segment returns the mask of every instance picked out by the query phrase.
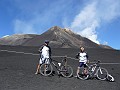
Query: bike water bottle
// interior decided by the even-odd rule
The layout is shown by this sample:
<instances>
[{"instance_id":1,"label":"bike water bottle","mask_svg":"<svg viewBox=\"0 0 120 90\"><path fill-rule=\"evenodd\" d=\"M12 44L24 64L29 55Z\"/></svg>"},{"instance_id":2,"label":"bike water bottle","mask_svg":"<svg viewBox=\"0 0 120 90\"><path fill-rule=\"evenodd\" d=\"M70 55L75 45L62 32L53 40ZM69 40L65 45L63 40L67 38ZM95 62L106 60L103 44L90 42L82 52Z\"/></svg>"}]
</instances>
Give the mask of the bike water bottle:
<instances>
[{"instance_id":1,"label":"bike water bottle","mask_svg":"<svg viewBox=\"0 0 120 90\"><path fill-rule=\"evenodd\" d=\"M59 66L61 66L61 63L58 63Z\"/></svg>"}]
</instances>

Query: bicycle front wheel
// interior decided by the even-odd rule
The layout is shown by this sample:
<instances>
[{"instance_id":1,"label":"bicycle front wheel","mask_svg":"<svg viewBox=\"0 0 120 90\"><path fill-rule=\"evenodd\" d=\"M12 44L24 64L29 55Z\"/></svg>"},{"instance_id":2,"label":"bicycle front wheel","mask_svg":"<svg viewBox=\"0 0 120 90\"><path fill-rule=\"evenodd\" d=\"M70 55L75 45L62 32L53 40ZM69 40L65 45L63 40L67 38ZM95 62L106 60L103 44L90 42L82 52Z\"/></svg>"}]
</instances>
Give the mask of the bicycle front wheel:
<instances>
[{"instance_id":1,"label":"bicycle front wheel","mask_svg":"<svg viewBox=\"0 0 120 90\"><path fill-rule=\"evenodd\" d=\"M104 68L99 68L97 72L97 78L100 80L106 80L108 76L108 71Z\"/></svg>"},{"instance_id":2,"label":"bicycle front wheel","mask_svg":"<svg viewBox=\"0 0 120 90\"><path fill-rule=\"evenodd\" d=\"M73 74L73 70L71 66L67 65L68 66L62 66L61 68L61 72L62 76L70 78L68 77L71 77Z\"/></svg>"},{"instance_id":3,"label":"bicycle front wheel","mask_svg":"<svg viewBox=\"0 0 120 90\"><path fill-rule=\"evenodd\" d=\"M79 73L77 75L78 78L82 80L85 80L89 78L88 70L86 74L84 70L85 70L82 66L79 70Z\"/></svg>"},{"instance_id":4,"label":"bicycle front wheel","mask_svg":"<svg viewBox=\"0 0 120 90\"><path fill-rule=\"evenodd\" d=\"M40 67L40 73L44 76L48 76L52 73L53 69L52 65L50 64L42 64Z\"/></svg>"}]
</instances>

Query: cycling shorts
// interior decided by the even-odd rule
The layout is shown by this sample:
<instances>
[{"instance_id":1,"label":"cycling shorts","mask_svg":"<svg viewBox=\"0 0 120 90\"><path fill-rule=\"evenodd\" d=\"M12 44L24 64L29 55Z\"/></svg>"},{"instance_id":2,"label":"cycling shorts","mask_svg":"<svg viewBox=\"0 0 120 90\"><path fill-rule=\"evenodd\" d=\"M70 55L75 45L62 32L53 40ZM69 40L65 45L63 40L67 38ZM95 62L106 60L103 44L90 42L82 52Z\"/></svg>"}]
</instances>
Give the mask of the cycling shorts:
<instances>
[{"instance_id":1,"label":"cycling shorts","mask_svg":"<svg viewBox=\"0 0 120 90\"><path fill-rule=\"evenodd\" d=\"M44 64L42 63L49 64L50 64L50 59L48 58L40 58L39 63L40 64Z\"/></svg>"},{"instance_id":2,"label":"cycling shorts","mask_svg":"<svg viewBox=\"0 0 120 90\"><path fill-rule=\"evenodd\" d=\"M82 67L86 68L88 66L83 62L79 62L79 67Z\"/></svg>"}]
</instances>

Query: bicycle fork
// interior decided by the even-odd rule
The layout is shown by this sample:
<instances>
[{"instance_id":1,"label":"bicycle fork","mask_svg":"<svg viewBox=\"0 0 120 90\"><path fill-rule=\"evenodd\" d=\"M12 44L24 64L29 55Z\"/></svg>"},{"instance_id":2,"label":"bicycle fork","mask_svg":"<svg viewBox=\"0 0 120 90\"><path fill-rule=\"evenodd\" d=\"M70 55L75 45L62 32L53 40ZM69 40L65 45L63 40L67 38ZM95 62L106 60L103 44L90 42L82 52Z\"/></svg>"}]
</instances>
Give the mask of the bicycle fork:
<instances>
[{"instance_id":1,"label":"bicycle fork","mask_svg":"<svg viewBox=\"0 0 120 90\"><path fill-rule=\"evenodd\" d=\"M102 70L101 69L100 67L99 69L101 74L103 74Z\"/></svg>"}]
</instances>

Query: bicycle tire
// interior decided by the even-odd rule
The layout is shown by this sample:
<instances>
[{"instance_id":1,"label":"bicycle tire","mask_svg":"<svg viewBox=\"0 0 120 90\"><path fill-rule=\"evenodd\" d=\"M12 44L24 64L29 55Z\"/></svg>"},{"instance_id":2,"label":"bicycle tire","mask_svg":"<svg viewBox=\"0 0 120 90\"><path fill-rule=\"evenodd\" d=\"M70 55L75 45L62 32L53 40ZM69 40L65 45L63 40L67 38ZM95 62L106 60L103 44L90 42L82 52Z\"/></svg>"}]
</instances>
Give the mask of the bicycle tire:
<instances>
[{"instance_id":1,"label":"bicycle tire","mask_svg":"<svg viewBox=\"0 0 120 90\"><path fill-rule=\"evenodd\" d=\"M63 77L67 77L68 78L72 76L73 74L73 70L71 66L67 65L68 66L61 66L61 73Z\"/></svg>"},{"instance_id":2,"label":"bicycle tire","mask_svg":"<svg viewBox=\"0 0 120 90\"><path fill-rule=\"evenodd\" d=\"M80 70L78 74L77 75L78 78L82 80L87 80L89 78L89 74L84 74L84 68L80 68Z\"/></svg>"},{"instance_id":3,"label":"bicycle tire","mask_svg":"<svg viewBox=\"0 0 120 90\"><path fill-rule=\"evenodd\" d=\"M108 71L104 68L99 68L97 72L97 78L100 80L106 80L108 76ZM102 73L101 74L101 72L102 72Z\"/></svg>"},{"instance_id":4,"label":"bicycle tire","mask_svg":"<svg viewBox=\"0 0 120 90\"><path fill-rule=\"evenodd\" d=\"M42 64L40 67L40 74L44 76L48 76L52 74L53 70L53 68L51 64Z\"/></svg>"}]
</instances>

